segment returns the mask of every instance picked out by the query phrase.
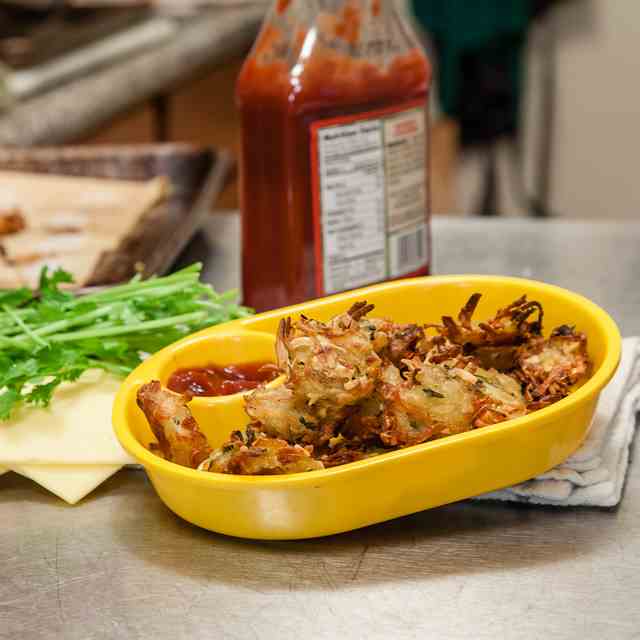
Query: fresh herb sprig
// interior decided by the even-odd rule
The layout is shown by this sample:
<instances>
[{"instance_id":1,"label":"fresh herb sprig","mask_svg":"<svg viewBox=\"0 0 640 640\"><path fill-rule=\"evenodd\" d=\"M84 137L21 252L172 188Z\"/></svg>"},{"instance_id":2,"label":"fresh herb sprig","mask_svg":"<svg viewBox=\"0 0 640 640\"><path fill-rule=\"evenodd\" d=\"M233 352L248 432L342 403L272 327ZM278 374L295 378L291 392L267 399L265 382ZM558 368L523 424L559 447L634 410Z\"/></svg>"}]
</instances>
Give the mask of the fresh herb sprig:
<instances>
[{"instance_id":1,"label":"fresh herb sprig","mask_svg":"<svg viewBox=\"0 0 640 640\"><path fill-rule=\"evenodd\" d=\"M101 369L120 376L129 374L147 354L153 353L184 336L209 326L250 315L250 310L235 303L236 291L218 295L210 285L200 282L201 264L195 264L171 275L143 280L137 276L126 284L107 288L87 295L79 295L64 289L61 285L74 282L71 275L62 270L50 271L43 268L37 292L27 288L0 291L0 420L7 420L22 403L44 407L48 406L57 387L64 382L74 382L88 369Z\"/></svg>"}]
</instances>

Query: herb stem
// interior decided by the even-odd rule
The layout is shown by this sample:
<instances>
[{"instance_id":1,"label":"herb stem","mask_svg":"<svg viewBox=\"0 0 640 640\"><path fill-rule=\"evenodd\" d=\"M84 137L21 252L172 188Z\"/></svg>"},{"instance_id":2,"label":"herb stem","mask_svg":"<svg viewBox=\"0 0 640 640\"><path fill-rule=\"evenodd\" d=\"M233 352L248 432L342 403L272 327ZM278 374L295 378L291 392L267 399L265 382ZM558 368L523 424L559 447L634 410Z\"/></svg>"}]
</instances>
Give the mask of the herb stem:
<instances>
[{"instance_id":1,"label":"herb stem","mask_svg":"<svg viewBox=\"0 0 640 640\"><path fill-rule=\"evenodd\" d=\"M181 324L186 324L195 323L206 319L206 312L199 311L188 314L133 324L102 328L92 329L54 335L50 337L50 342L55 343L60 343L84 340L103 337L108 337L136 333L169 327Z\"/></svg>"},{"instance_id":2,"label":"herb stem","mask_svg":"<svg viewBox=\"0 0 640 640\"><path fill-rule=\"evenodd\" d=\"M131 371L129 367L105 361L93 359L88 360L96 367L104 370L115 375L124 377L128 375Z\"/></svg>"},{"instance_id":3,"label":"herb stem","mask_svg":"<svg viewBox=\"0 0 640 640\"><path fill-rule=\"evenodd\" d=\"M89 313L73 318L52 323L45 325L38 329L32 330L29 335L35 337L47 336L76 326L80 326L91 322L111 313L116 309L116 305L111 305L94 310ZM25 338L17 338L16 341L23 341ZM44 344L48 347L48 342Z\"/></svg>"},{"instance_id":4,"label":"herb stem","mask_svg":"<svg viewBox=\"0 0 640 640\"><path fill-rule=\"evenodd\" d=\"M198 263L190 267L186 268L171 275L160 278L153 278L143 281L134 280L126 284L112 287L96 293L80 297L75 300L73 304L103 302L107 300L111 301L119 299L123 297L128 297L132 294L137 294L148 289L161 288L169 284L179 282L183 284L187 282L199 283L199 274L201 265Z\"/></svg>"},{"instance_id":5,"label":"herb stem","mask_svg":"<svg viewBox=\"0 0 640 640\"><path fill-rule=\"evenodd\" d=\"M38 336L17 316L14 313L9 307L3 306L3 309L15 322L27 335L29 338L41 346L48 347L49 345L48 343Z\"/></svg>"}]
</instances>

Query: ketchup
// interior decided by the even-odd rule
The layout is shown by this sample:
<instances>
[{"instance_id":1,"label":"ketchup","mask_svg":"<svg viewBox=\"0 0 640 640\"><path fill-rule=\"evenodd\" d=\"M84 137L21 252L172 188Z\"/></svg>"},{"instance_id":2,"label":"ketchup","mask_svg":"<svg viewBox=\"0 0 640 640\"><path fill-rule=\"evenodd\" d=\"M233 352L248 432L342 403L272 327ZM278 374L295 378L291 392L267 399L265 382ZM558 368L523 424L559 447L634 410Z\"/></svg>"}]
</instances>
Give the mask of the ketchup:
<instances>
[{"instance_id":1,"label":"ketchup","mask_svg":"<svg viewBox=\"0 0 640 640\"><path fill-rule=\"evenodd\" d=\"M244 302L261 311L393 278L428 274L430 261L429 210L427 146L428 125L427 102L432 70L425 54L390 2L375 0L278 0L268 15L260 35L241 72L236 89L242 117L241 188Z\"/></svg>"},{"instance_id":2,"label":"ketchup","mask_svg":"<svg viewBox=\"0 0 640 640\"><path fill-rule=\"evenodd\" d=\"M214 365L209 365L205 367L188 368L177 370L170 376L167 386L172 391L193 396L224 396L251 390L278 377L279 373L276 365L269 363L258 362L240 365L229 365L222 367Z\"/></svg>"}]
</instances>

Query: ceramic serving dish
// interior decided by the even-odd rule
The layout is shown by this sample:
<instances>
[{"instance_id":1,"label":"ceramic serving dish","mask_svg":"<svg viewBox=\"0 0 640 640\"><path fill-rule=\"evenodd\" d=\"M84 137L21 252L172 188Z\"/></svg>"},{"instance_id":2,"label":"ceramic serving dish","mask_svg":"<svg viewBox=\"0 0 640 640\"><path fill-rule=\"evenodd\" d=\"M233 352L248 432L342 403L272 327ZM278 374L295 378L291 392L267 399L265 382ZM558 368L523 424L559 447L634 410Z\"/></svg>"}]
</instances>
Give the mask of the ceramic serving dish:
<instances>
[{"instance_id":1,"label":"ceramic serving dish","mask_svg":"<svg viewBox=\"0 0 640 640\"><path fill-rule=\"evenodd\" d=\"M600 393L618 367L621 349L620 333L612 319L598 306L578 294L550 285L522 279L482 276L449 276L411 279L374 286L239 320L199 332L159 352L134 371L121 387L112 412L116 433L123 447L144 466L160 498L172 511L193 524L224 534L255 539L299 539L334 534L395 518L522 482L552 468L575 451L586 436ZM366 299L377 306L372 315L389 317L398 322L437 323L443 314L455 315L474 291L484 294L476 314L480 320L524 294L543 303L545 331L562 324L573 324L586 334L594 366L591 378L564 400L524 417L330 469L285 476L245 477L195 471L166 461L148 451L153 435L135 400L138 386L155 378L164 383L176 368L274 359L275 332L281 317L303 314L322 321L346 310L353 302ZM193 413L213 446L221 444L232 430L246 426L242 394L218 398L195 398L191 404Z\"/></svg>"}]
</instances>

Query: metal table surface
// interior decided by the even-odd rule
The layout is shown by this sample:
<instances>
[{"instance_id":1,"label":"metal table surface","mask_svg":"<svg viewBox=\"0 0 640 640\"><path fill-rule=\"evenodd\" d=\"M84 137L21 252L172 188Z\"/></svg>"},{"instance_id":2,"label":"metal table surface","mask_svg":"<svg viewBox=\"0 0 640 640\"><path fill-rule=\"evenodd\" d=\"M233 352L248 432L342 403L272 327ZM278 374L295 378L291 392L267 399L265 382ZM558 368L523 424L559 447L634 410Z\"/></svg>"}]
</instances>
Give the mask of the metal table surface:
<instances>
[{"instance_id":1,"label":"metal table surface","mask_svg":"<svg viewBox=\"0 0 640 640\"><path fill-rule=\"evenodd\" d=\"M123 470L76 507L68 507L27 480L13 474L0 477L0 638L216 638L443 638L558 638L640 638L640 467L631 468L622 505L616 510L546 508L530 506L462 502L331 538L289 543L266 543L232 539L194 528L170 513L156 497L143 472ZM614 225L549 221L442 219L434 222L435 269L438 273L471 272L523 275L565 285L589 296L610 310L627 336L639 332L640 224ZM216 216L183 257L185 261L206 253L206 276L221 289L238 283L238 216Z\"/></svg>"}]
</instances>

